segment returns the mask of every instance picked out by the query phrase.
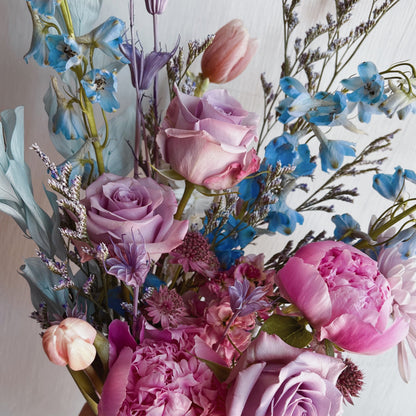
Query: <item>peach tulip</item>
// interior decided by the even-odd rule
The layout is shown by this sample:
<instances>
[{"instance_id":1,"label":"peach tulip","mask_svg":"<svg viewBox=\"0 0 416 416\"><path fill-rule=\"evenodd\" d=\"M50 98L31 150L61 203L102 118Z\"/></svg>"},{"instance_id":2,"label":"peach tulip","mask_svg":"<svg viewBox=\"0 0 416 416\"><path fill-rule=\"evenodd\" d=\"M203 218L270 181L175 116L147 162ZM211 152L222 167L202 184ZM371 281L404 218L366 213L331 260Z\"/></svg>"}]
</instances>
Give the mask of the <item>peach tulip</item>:
<instances>
[{"instance_id":1,"label":"peach tulip","mask_svg":"<svg viewBox=\"0 0 416 416\"><path fill-rule=\"evenodd\" d=\"M93 344L96 336L96 330L86 321L76 318L66 318L58 325L54 325L48 328L44 334L42 339L42 343L44 350L50 361L58 365L68 365L72 370L77 371L87 368L93 361L96 354L96 350Z\"/></svg>"},{"instance_id":2,"label":"peach tulip","mask_svg":"<svg viewBox=\"0 0 416 416\"><path fill-rule=\"evenodd\" d=\"M258 40L249 38L249 33L243 25L242 21L238 19L234 19L218 30L212 43L203 54L201 64L202 74L204 78L208 78L211 82L219 84L231 81L243 72L249 63L257 48L258 44Z\"/></svg>"}]
</instances>

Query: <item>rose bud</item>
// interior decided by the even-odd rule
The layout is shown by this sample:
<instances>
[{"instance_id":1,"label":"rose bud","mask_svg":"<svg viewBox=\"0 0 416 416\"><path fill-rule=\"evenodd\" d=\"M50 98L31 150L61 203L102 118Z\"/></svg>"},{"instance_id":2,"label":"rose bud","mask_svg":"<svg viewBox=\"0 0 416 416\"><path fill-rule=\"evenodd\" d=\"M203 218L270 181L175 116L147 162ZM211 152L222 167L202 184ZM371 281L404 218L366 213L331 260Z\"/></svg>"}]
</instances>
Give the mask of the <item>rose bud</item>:
<instances>
[{"instance_id":1,"label":"rose bud","mask_svg":"<svg viewBox=\"0 0 416 416\"><path fill-rule=\"evenodd\" d=\"M42 339L42 343L44 350L50 361L58 365L68 365L72 370L77 371L87 368L93 361L96 354L96 350L93 344L96 336L96 330L87 322L83 320L75 318L66 318L58 325L54 325L48 328L44 334Z\"/></svg>"},{"instance_id":2,"label":"rose bud","mask_svg":"<svg viewBox=\"0 0 416 416\"><path fill-rule=\"evenodd\" d=\"M240 19L234 19L218 30L212 43L206 50L202 57L201 64L202 74L204 78L208 78L211 82L219 84L231 81L244 71L258 47L258 43L257 39L250 39L248 32Z\"/></svg>"}]
</instances>

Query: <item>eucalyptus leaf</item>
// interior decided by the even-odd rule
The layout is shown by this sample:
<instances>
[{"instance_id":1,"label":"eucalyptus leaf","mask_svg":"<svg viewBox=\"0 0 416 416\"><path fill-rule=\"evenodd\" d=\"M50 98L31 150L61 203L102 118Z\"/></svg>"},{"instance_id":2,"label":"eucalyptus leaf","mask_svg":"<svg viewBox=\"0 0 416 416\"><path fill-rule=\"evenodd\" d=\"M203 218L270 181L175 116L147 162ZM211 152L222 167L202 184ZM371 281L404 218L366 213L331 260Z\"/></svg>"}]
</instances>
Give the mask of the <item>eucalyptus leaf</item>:
<instances>
[{"instance_id":1,"label":"eucalyptus leaf","mask_svg":"<svg viewBox=\"0 0 416 416\"><path fill-rule=\"evenodd\" d=\"M46 304L48 313L52 319L54 315L62 316L63 312L64 312L63 305L67 303L67 300L65 295L66 291L56 291L52 289L59 281L60 277L49 270L40 258L27 258L24 265L22 265L19 272L26 280L30 287L32 305L38 310L40 304Z\"/></svg>"},{"instance_id":2,"label":"eucalyptus leaf","mask_svg":"<svg viewBox=\"0 0 416 416\"><path fill-rule=\"evenodd\" d=\"M288 344L295 347L302 348L306 347L311 342L313 337L312 333L307 330L304 323L293 317L279 315L275 314L268 318L261 329L269 334L277 335Z\"/></svg>"},{"instance_id":3,"label":"eucalyptus leaf","mask_svg":"<svg viewBox=\"0 0 416 416\"><path fill-rule=\"evenodd\" d=\"M128 107L127 109L109 120L108 124L109 128L108 135L108 143L103 152L104 163L106 171L121 176L126 176L133 168L133 163L134 159L132 153L132 148L134 148L135 127L136 115L134 107ZM99 132L99 136L103 138L106 134L105 127L102 127Z\"/></svg>"}]
</instances>

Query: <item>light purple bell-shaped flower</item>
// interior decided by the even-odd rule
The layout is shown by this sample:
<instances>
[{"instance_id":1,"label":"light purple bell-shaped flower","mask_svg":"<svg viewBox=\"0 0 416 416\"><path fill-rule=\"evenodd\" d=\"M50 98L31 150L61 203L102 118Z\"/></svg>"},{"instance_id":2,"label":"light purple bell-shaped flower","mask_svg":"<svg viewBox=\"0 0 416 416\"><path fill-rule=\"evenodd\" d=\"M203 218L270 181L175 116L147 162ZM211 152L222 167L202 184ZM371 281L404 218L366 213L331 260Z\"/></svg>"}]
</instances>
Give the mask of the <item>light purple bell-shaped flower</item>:
<instances>
[{"instance_id":1,"label":"light purple bell-shaped flower","mask_svg":"<svg viewBox=\"0 0 416 416\"><path fill-rule=\"evenodd\" d=\"M168 2L168 0L145 0L146 10L147 8L148 13L153 15L158 14L162 14L164 11Z\"/></svg>"}]
</instances>

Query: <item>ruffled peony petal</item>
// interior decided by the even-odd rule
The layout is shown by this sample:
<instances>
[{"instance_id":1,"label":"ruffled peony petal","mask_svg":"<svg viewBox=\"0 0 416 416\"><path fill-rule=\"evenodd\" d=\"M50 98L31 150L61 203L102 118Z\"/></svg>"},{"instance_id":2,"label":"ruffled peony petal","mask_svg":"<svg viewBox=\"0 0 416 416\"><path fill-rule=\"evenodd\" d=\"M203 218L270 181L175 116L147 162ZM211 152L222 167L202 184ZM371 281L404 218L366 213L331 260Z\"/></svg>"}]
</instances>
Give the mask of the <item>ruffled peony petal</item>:
<instances>
[{"instance_id":1,"label":"ruffled peony petal","mask_svg":"<svg viewBox=\"0 0 416 416\"><path fill-rule=\"evenodd\" d=\"M99 416L118 416L120 408L126 396L126 388L128 381L128 375L130 371L131 362L133 355L133 350L127 347L126 347L121 350L106 379L103 389L100 401L98 405Z\"/></svg>"}]
</instances>

